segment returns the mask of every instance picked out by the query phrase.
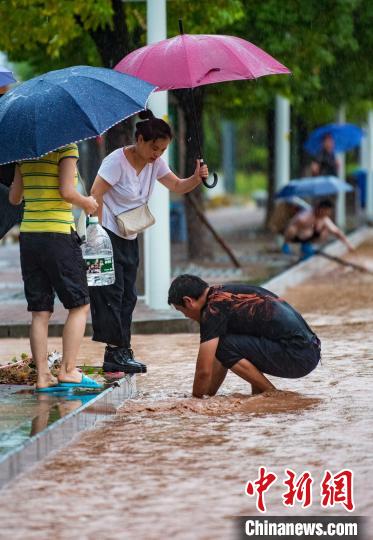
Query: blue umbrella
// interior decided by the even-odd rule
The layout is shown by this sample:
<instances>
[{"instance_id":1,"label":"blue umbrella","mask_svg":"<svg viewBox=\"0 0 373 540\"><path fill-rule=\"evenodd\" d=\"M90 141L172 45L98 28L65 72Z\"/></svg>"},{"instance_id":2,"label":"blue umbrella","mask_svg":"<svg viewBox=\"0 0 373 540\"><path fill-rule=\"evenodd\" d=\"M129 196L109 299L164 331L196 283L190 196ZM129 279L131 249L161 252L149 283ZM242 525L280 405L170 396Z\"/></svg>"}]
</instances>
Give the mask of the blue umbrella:
<instances>
[{"instance_id":1,"label":"blue umbrella","mask_svg":"<svg viewBox=\"0 0 373 540\"><path fill-rule=\"evenodd\" d=\"M1 215L0 224L0 239L16 224L21 222L23 217L23 204L16 206L10 204L9 199L9 188L6 186L0 183L0 217Z\"/></svg>"},{"instance_id":2,"label":"blue umbrella","mask_svg":"<svg viewBox=\"0 0 373 540\"><path fill-rule=\"evenodd\" d=\"M359 146L364 133L361 128L353 124L327 124L313 131L310 135L304 146L305 149L312 155L316 155L321 151L323 139L328 134L333 137L335 144L335 152L344 152Z\"/></svg>"},{"instance_id":3,"label":"blue umbrella","mask_svg":"<svg viewBox=\"0 0 373 540\"><path fill-rule=\"evenodd\" d=\"M26 82L6 94L0 101L0 164L37 158L65 145L100 135L117 123L146 108L147 101L155 86L140 79L108 69L85 66L77 66L47 73Z\"/></svg>"},{"instance_id":4,"label":"blue umbrella","mask_svg":"<svg viewBox=\"0 0 373 540\"><path fill-rule=\"evenodd\" d=\"M320 176L318 177L314 177L292 180L274 195L278 199L292 196L305 197L323 197L337 194L339 192L348 192L353 191L353 188L347 183L333 176Z\"/></svg>"},{"instance_id":5,"label":"blue umbrella","mask_svg":"<svg viewBox=\"0 0 373 540\"><path fill-rule=\"evenodd\" d=\"M16 80L14 77L12 72L6 68L0 66L0 86L5 86L12 83L16 82Z\"/></svg>"}]
</instances>

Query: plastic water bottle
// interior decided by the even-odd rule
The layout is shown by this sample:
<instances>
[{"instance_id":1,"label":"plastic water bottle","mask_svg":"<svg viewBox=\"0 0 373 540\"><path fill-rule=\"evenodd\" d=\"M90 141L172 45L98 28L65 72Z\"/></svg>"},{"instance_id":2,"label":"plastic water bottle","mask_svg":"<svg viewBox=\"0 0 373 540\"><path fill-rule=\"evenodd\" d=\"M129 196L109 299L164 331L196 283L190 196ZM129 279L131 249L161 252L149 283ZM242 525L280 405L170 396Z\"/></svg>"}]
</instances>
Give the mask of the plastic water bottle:
<instances>
[{"instance_id":1,"label":"plastic water bottle","mask_svg":"<svg viewBox=\"0 0 373 540\"><path fill-rule=\"evenodd\" d=\"M109 236L99 223L98 217L89 217L87 229L87 242L82 245L82 252L86 265L88 286L104 286L113 284L115 280L113 253L111 242Z\"/></svg>"}]
</instances>

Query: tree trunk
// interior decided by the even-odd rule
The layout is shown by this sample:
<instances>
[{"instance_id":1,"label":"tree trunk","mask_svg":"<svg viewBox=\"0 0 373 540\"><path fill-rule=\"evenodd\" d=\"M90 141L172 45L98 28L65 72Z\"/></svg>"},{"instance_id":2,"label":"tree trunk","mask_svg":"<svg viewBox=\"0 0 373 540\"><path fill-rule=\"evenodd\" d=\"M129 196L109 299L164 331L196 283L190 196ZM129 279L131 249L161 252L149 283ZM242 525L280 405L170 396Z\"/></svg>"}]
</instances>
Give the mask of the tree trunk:
<instances>
[{"instance_id":1,"label":"tree trunk","mask_svg":"<svg viewBox=\"0 0 373 540\"><path fill-rule=\"evenodd\" d=\"M130 52L130 39L126 19L124 3L120 0L111 0L112 4L113 12L112 26L98 27L95 31L91 30L90 34L99 52L104 66L108 68L112 68L126 55Z\"/></svg>"},{"instance_id":2,"label":"tree trunk","mask_svg":"<svg viewBox=\"0 0 373 540\"><path fill-rule=\"evenodd\" d=\"M136 27L133 32L132 37L129 33L126 18L125 6L122 0L111 0L113 9L112 27L108 26L103 27L90 32L91 37L95 43L102 60L104 66L108 68L112 68L125 56L133 49L139 46L142 28ZM105 136L105 143L106 153L108 154L118 148L128 145L132 141L133 129L133 121L131 118L119 123L108 130Z\"/></svg>"},{"instance_id":3,"label":"tree trunk","mask_svg":"<svg viewBox=\"0 0 373 540\"><path fill-rule=\"evenodd\" d=\"M310 158L304 148L304 145L307 139L308 135L308 131L307 126L303 119L300 115L297 115L296 120L297 142L297 148L299 169L297 173L296 177L309 176L311 175L307 173L307 168L309 165Z\"/></svg>"},{"instance_id":4,"label":"tree trunk","mask_svg":"<svg viewBox=\"0 0 373 540\"><path fill-rule=\"evenodd\" d=\"M193 207L189 202L187 197L184 197L185 205L188 235L188 259L211 259L213 253L211 236L198 217ZM185 170L181 170L180 174L185 177L190 176L195 169L197 156L199 156L199 152L194 123L190 92L189 90L176 90L175 95L181 109L182 109L185 123L185 138L186 142L185 151ZM197 119L199 120L199 136L202 143L202 122L203 100L203 88L195 88L194 93ZM200 208L204 209L204 200L202 187L198 187L193 192Z\"/></svg>"},{"instance_id":5,"label":"tree trunk","mask_svg":"<svg viewBox=\"0 0 373 540\"><path fill-rule=\"evenodd\" d=\"M115 125L106 132L105 139L105 143L106 155L121 147L126 146L132 143L133 139L133 120L134 119L130 118L126 120Z\"/></svg>"},{"instance_id":6,"label":"tree trunk","mask_svg":"<svg viewBox=\"0 0 373 540\"><path fill-rule=\"evenodd\" d=\"M275 179L274 167L275 163L275 112L272 105L267 112L267 137L268 159L268 166L267 171L268 181L267 188L268 186L268 191L267 208L265 225L268 226L274 207Z\"/></svg>"}]
</instances>

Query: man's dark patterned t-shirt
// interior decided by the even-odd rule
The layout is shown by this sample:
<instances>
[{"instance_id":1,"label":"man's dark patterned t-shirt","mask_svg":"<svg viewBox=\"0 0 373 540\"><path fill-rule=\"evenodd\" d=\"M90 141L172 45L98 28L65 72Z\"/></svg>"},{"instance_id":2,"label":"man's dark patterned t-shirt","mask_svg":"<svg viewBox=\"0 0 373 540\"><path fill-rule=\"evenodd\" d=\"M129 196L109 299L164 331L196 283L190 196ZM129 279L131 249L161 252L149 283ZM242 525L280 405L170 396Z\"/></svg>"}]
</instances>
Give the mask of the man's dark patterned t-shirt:
<instances>
[{"instance_id":1,"label":"man's dark patterned t-shirt","mask_svg":"<svg viewBox=\"0 0 373 540\"><path fill-rule=\"evenodd\" d=\"M300 314L285 301L266 289L254 286L237 284L228 284L221 286L212 286L209 290L206 303L201 312L200 331L201 343L228 334L242 334L259 337L263 337L275 341L281 341L294 340L308 344L315 335Z\"/></svg>"}]
</instances>

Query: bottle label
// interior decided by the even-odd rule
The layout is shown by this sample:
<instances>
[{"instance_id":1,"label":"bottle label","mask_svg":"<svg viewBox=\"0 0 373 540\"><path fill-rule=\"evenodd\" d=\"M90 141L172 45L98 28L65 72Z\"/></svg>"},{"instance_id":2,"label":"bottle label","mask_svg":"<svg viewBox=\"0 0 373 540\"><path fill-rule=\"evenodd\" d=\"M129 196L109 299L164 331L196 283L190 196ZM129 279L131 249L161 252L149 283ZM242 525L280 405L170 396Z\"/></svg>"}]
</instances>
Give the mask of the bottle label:
<instances>
[{"instance_id":1,"label":"bottle label","mask_svg":"<svg viewBox=\"0 0 373 540\"><path fill-rule=\"evenodd\" d=\"M105 273L113 271L113 260L110 256L109 258L85 258L86 266L88 274L98 274Z\"/></svg>"}]
</instances>

